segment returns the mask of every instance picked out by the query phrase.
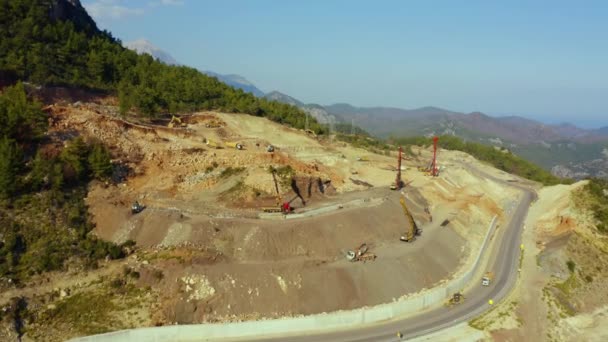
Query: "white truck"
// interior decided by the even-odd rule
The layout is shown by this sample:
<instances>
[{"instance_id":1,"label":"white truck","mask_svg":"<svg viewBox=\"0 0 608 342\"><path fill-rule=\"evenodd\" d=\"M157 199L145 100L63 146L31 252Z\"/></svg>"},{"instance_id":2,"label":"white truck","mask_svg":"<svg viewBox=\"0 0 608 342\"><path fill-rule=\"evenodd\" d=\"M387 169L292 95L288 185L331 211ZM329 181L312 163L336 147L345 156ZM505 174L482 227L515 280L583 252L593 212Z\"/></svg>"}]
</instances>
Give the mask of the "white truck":
<instances>
[{"instance_id":1,"label":"white truck","mask_svg":"<svg viewBox=\"0 0 608 342\"><path fill-rule=\"evenodd\" d=\"M489 286L491 283L493 279L493 273L491 272L486 272L482 278L482 286Z\"/></svg>"}]
</instances>

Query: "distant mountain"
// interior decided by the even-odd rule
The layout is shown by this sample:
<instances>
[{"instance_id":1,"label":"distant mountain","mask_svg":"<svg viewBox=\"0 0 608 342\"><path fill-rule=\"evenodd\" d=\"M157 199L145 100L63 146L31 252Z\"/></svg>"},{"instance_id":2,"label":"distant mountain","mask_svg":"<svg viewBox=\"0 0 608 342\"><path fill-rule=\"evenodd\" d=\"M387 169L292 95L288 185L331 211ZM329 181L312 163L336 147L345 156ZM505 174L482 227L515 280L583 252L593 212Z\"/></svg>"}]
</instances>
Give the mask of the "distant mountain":
<instances>
[{"instance_id":1,"label":"distant mountain","mask_svg":"<svg viewBox=\"0 0 608 342\"><path fill-rule=\"evenodd\" d=\"M233 87L238 89L242 89L243 91L248 92L258 97L264 97L264 92L259 89L252 83L242 76L234 74L230 74L226 75L220 74L210 71L202 71L207 75L215 77L222 82Z\"/></svg>"},{"instance_id":2,"label":"distant mountain","mask_svg":"<svg viewBox=\"0 0 608 342\"><path fill-rule=\"evenodd\" d=\"M264 95L264 98L275 101L292 105L300 107L304 106L304 103L290 96L280 92L276 91L272 91Z\"/></svg>"},{"instance_id":3,"label":"distant mountain","mask_svg":"<svg viewBox=\"0 0 608 342\"><path fill-rule=\"evenodd\" d=\"M596 131L598 134L608 136L608 126L600 128Z\"/></svg>"},{"instance_id":4,"label":"distant mountain","mask_svg":"<svg viewBox=\"0 0 608 342\"><path fill-rule=\"evenodd\" d=\"M290 96L280 92L276 91L272 91L263 96L270 100L271 100L288 104L296 106L303 110L309 114L322 124L334 125L339 121L335 116L328 113L326 109L322 106L317 104L306 104Z\"/></svg>"},{"instance_id":5,"label":"distant mountain","mask_svg":"<svg viewBox=\"0 0 608 342\"><path fill-rule=\"evenodd\" d=\"M411 110L386 107L356 107L342 103L323 107L330 113L336 116L341 121L354 124L379 137L450 135L458 136L464 139L508 148L515 153L540 165L558 175L579 178L591 176L606 177L608 164L608 127L597 130L586 130L567 123L556 125L549 125L517 116L501 117L492 117L479 112L465 114L434 107L425 107Z\"/></svg>"},{"instance_id":6,"label":"distant mountain","mask_svg":"<svg viewBox=\"0 0 608 342\"><path fill-rule=\"evenodd\" d=\"M500 117L492 117L479 112L465 114L434 107L424 107L412 110L386 107L354 107L347 104L335 104L325 107L328 112L348 121L353 119L359 125L374 134L382 137L395 136L444 135L456 135L466 139L483 140L488 138L505 140L517 144L525 144L566 140L571 140L582 143L601 141L605 139L596 131L583 129L570 124L548 125L532 120L516 116Z\"/></svg>"},{"instance_id":7,"label":"distant mountain","mask_svg":"<svg viewBox=\"0 0 608 342\"><path fill-rule=\"evenodd\" d=\"M179 63L167 52L157 47L147 40L143 39L139 39L131 42L124 43L124 47L137 52L139 54L143 54L145 53L150 55L156 59L169 65L179 65Z\"/></svg>"}]
</instances>

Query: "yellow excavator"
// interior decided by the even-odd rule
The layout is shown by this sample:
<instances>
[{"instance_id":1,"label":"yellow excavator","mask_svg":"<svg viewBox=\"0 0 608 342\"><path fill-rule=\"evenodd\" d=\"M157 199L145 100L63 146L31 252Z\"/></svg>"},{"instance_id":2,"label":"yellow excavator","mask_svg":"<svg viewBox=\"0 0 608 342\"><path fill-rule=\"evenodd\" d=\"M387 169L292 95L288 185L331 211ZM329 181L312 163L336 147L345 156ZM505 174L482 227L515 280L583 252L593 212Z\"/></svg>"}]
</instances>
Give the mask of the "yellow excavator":
<instances>
[{"instance_id":1,"label":"yellow excavator","mask_svg":"<svg viewBox=\"0 0 608 342\"><path fill-rule=\"evenodd\" d=\"M187 127L187 125L186 123L182 121L182 119L173 115L170 122L169 122L167 126L168 128L181 127Z\"/></svg>"},{"instance_id":2,"label":"yellow excavator","mask_svg":"<svg viewBox=\"0 0 608 342\"><path fill-rule=\"evenodd\" d=\"M399 240L406 242L413 242L415 239L416 235L419 235L419 230L411 214L406 205L405 199L403 195L400 198L400 203L403 209L403 211L407 219L409 224L409 228L407 232L399 238L401 239Z\"/></svg>"}]
</instances>

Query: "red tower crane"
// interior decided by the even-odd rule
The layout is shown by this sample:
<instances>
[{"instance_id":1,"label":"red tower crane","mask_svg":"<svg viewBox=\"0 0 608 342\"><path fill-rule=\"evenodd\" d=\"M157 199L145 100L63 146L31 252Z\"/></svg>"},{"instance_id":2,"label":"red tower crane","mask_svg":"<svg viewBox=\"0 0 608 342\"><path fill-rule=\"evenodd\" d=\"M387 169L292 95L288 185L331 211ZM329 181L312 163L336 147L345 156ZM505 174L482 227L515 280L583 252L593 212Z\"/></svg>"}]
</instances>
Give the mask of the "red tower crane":
<instances>
[{"instance_id":1,"label":"red tower crane","mask_svg":"<svg viewBox=\"0 0 608 342\"><path fill-rule=\"evenodd\" d=\"M436 163L437 149L437 145L439 138L436 136L434 136L433 139L433 158L430 171L431 175L435 177L438 176L439 171Z\"/></svg>"}]
</instances>

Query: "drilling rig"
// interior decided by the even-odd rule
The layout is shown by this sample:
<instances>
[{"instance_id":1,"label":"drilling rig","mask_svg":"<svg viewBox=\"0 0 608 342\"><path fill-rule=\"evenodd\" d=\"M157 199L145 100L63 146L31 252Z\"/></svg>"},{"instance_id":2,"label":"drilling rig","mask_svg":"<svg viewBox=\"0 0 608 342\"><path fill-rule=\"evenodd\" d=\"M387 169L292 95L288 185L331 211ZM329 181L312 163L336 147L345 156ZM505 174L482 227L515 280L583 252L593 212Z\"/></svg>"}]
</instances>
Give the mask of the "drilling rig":
<instances>
[{"instance_id":1,"label":"drilling rig","mask_svg":"<svg viewBox=\"0 0 608 342\"><path fill-rule=\"evenodd\" d=\"M402 148L400 145L399 149L398 158L397 173L396 178L394 184L391 185L390 189L393 190L399 190L404 187L404 182L402 181L401 174L401 168L402 152Z\"/></svg>"},{"instance_id":2,"label":"drilling rig","mask_svg":"<svg viewBox=\"0 0 608 342\"><path fill-rule=\"evenodd\" d=\"M433 157L431 166L430 171L430 175L434 177L437 177L439 173L439 170L436 163L437 151L437 144L439 139L436 135L433 138Z\"/></svg>"},{"instance_id":3,"label":"drilling rig","mask_svg":"<svg viewBox=\"0 0 608 342\"><path fill-rule=\"evenodd\" d=\"M425 166L420 166L419 165L418 170L424 173L429 176L436 177L439 175L439 169L437 165L437 145L439 138L435 135L432 140L433 140L433 156L430 162L430 163Z\"/></svg>"}]
</instances>

